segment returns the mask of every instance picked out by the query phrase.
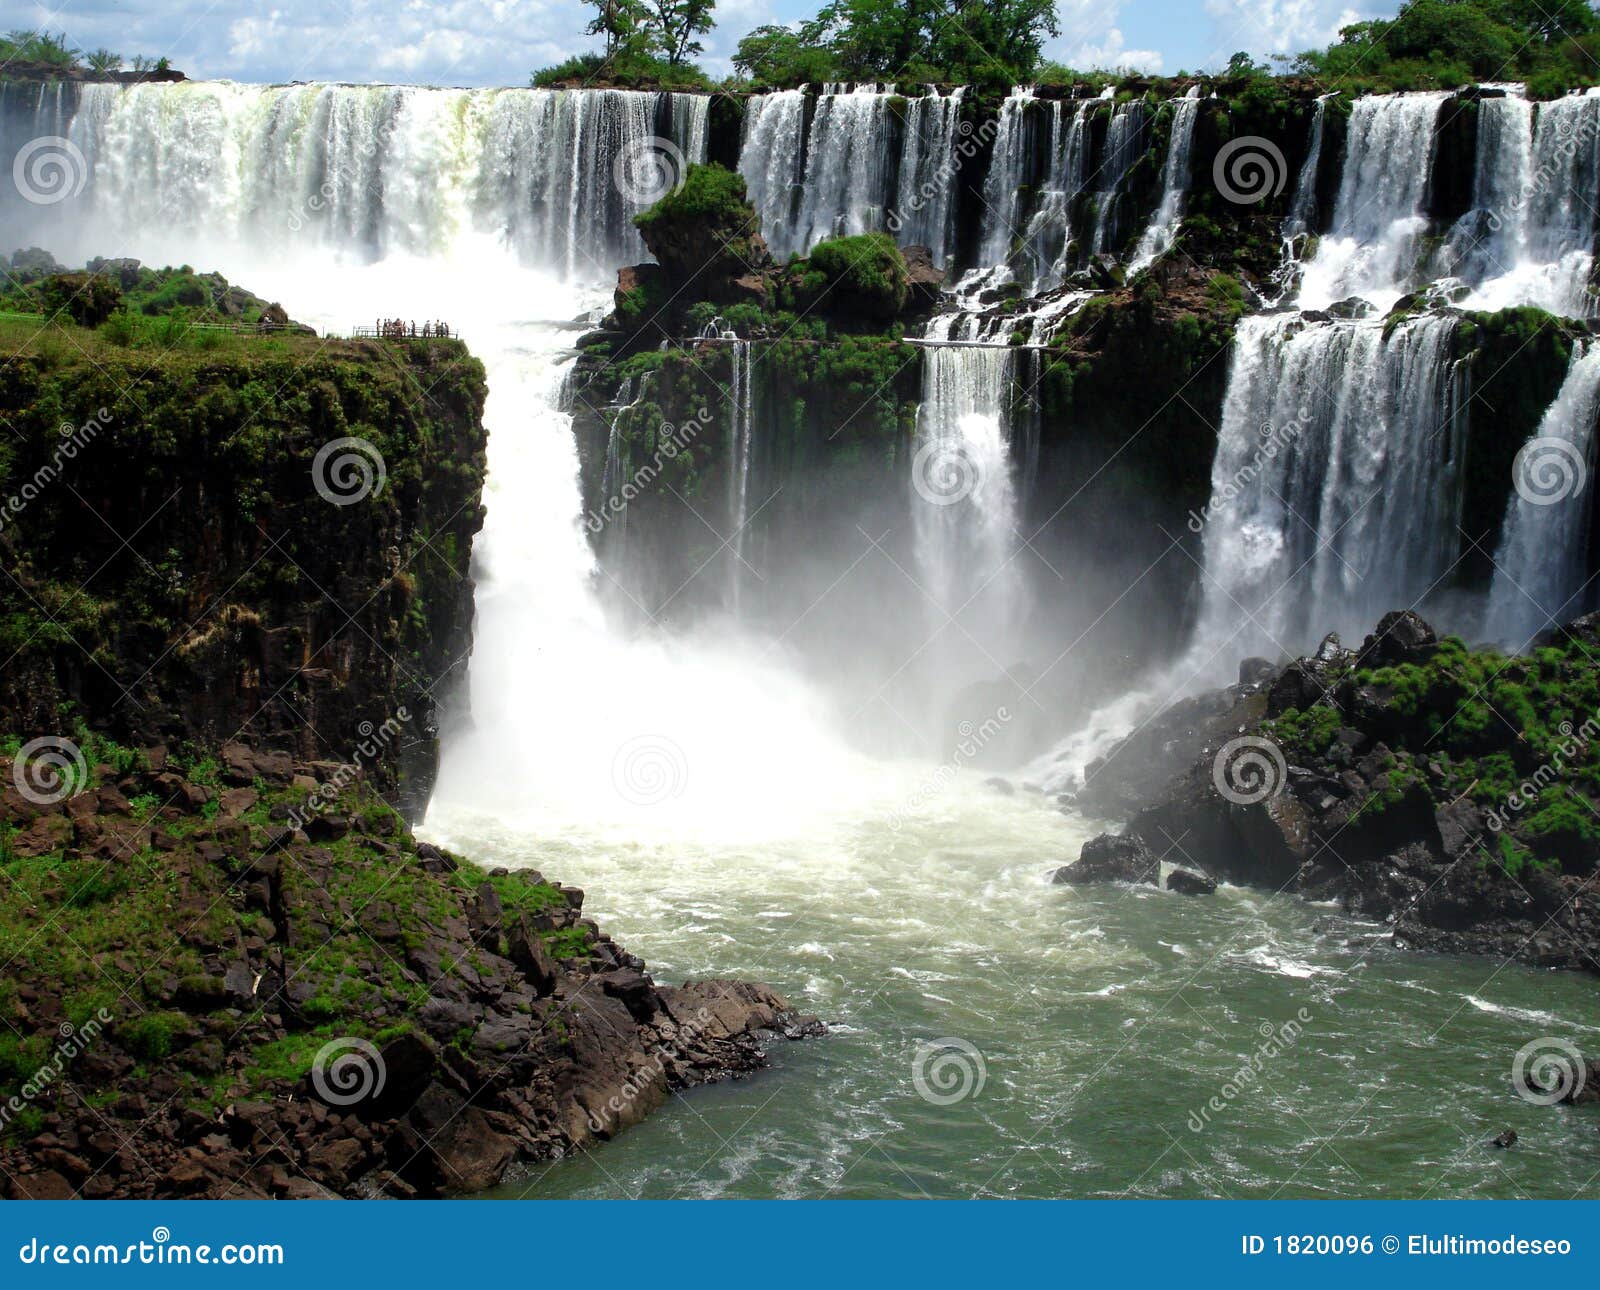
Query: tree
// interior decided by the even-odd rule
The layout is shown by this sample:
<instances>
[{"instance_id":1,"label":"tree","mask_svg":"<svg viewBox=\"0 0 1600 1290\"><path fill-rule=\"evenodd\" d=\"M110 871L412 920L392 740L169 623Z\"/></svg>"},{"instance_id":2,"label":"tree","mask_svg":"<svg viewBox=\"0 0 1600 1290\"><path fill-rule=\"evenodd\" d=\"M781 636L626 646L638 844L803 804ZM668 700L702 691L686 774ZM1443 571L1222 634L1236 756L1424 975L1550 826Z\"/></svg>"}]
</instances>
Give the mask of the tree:
<instances>
[{"instance_id":1,"label":"tree","mask_svg":"<svg viewBox=\"0 0 1600 1290\"><path fill-rule=\"evenodd\" d=\"M1028 78L1039 65L1045 37L1060 35L1054 0L957 0L937 22L932 62L949 69L971 69L975 74L961 79L990 79L982 73L998 74L999 79L1016 80Z\"/></svg>"},{"instance_id":2,"label":"tree","mask_svg":"<svg viewBox=\"0 0 1600 1290\"><path fill-rule=\"evenodd\" d=\"M89 53L85 57L85 62L89 70L97 75L106 75L120 70L124 61L122 56L106 49L98 49Z\"/></svg>"},{"instance_id":3,"label":"tree","mask_svg":"<svg viewBox=\"0 0 1600 1290\"><path fill-rule=\"evenodd\" d=\"M802 32L783 26L763 25L739 41L733 62L737 70L761 84L789 88L808 83L820 83L837 79L841 74L831 51L806 38Z\"/></svg>"},{"instance_id":4,"label":"tree","mask_svg":"<svg viewBox=\"0 0 1600 1290\"><path fill-rule=\"evenodd\" d=\"M682 65L692 55L702 53L704 46L695 37L710 31L714 24L711 16L715 6L715 0L650 0L650 10L646 18L655 46L672 66Z\"/></svg>"},{"instance_id":5,"label":"tree","mask_svg":"<svg viewBox=\"0 0 1600 1290\"><path fill-rule=\"evenodd\" d=\"M585 30L589 35L603 35L605 39L605 53L608 59L640 48L647 40L647 26L649 14L640 0L588 0L598 12Z\"/></svg>"}]
</instances>

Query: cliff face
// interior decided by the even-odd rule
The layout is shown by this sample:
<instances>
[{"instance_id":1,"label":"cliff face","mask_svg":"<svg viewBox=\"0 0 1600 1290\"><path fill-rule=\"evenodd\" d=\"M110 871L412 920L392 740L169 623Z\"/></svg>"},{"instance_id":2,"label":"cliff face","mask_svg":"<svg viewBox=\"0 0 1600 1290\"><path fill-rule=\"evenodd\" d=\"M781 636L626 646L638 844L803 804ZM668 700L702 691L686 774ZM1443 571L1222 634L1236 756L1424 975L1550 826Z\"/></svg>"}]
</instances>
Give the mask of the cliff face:
<instances>
[{"instance_id":1,"label":"cliff face","mask_svg":"<svg viewBox=\"0 0 1600 1290\"><path fill-rule=\"evenodd\" d=\"M470 545L481 523L484 372L459 342L396 344L174 331L171 345L127 348L87 329L8 324L7 359L0 363L0 412L10 432L0 445L0 496L9 497L0 536L0 648L9 660L0 677L0 727L21 737L72 735L81 726L138 746L270 741L304 759L344 759L362 738L403 708L408 714L393 757L374 769L382 786L413 814L425 804L436 760L436 706L463 674L471 638Z\"/></svg>"}]
</instances>

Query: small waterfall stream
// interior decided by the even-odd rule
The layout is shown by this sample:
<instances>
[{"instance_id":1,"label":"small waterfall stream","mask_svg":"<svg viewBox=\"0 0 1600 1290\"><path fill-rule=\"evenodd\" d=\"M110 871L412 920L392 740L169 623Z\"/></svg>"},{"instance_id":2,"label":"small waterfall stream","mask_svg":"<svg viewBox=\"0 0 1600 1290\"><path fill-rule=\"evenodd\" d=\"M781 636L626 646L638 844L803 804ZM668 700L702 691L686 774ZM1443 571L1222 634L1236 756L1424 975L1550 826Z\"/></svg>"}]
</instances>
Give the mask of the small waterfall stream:
<instances>
[{"instance_id":1,"label":"small waterfall stream","mask_svg":"<svg viewBox=\"0 0 1600 1290\"><path fill-rule=\"evenodd\" d=\"M1037 203L1023 236L1022 254L1024 271L1032 293L1051 290L1060 285L1068 270L1069 247L1073 237L1071 218L1074 202L1088 183L1088 123L1093 100L1070 105L1058 100L1051 103L1050 167Z\"/></svg>"},{"instance_id":2,"label":"small waterfall stream","mask_svg":"<svg viewBox=\"0 0 1600 1290\"><path fill-rule=\"evenodd\" d=\"M1096 223L1093 238L1093 250L1097 255L1110 251L1121 230L1122 189L1129 172L1143 151L1147 110L1143 101L1136 99L1116 107L1106 133L1104 152L1098 171Z\"/></svg>"},{"instance_id":3,"label":"small waterfall stream","mask_svg":"<svg viewBox=\"0 0 1600 1290\"><path fill-rule=\"evenodd\" d=\"M1026 182L1033 116L1034 92L1031 87L1016 87L1001 105L990 166L983 185L983 234L979 267L993 267L1007 264L1011 256L1011 247L1020 230L1023 192Z\"/></svg>"},{"instance_id":4,"label":"small waterfall stream","mask_svg":"<svg viewBox=\"0 0 1600 1290\"><path fill-rule=\"evenodd\" d=\"M931 320L925 337L933 343L924 350L923 388L912 471L912 505L919 565L933 601L933 627L940 628L949 617L958 620L967 640L989 655L989 675L1013 660L995 654L1008 646L1022 617L1022 580L1015 559L1019 524L1016 474L1013 461L1009 406L1015 354L1008 345L984 340L980 319L966 314L946 314Z\"/></svg>"},{"instance_id":5,"label":"small waterfall stream","mask_svg":"<svg viewBox=\"0 0 1600 1290\"><path fill-rule=\"evenodd\" d=\"M1498 548L1485 625L1485 635L1512 648L1525 649L1533 635L1584 611L1593 597L1583 583L1593 492L1595 422L1600 412L1600 344L1575 345L1567 376L1532 439L1523 448L1514 466L1514 483Z\"/></svg>"},{"instance_id":6,"label":"small waterfall stream","mask_svg":"<svg viewBox=\"0 0 1600 1290\"><path fill-rule=\"evenodd\" d=\"M1163 188L1160 202L1139 242L1129 266L1130 272L1146 267L1171 247L1180 222L1189 185L1193 136L1200 105L1200 86L1195 85L1175 104L1166 160L1163 171Z\"/></svg>"}]
</instances>

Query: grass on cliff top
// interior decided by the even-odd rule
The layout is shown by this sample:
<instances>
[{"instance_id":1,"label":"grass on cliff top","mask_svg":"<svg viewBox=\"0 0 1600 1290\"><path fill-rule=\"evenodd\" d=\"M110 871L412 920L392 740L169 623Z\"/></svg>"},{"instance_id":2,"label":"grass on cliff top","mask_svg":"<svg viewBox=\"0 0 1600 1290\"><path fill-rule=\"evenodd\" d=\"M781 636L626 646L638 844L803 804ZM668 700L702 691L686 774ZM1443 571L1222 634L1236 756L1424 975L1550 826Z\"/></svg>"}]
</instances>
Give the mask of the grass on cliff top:
<instances>
[{"instance_id":1,"label":"grass on cliff top","mask_svg":"<svg viewBox=\"0 0 1600 1290\"><path fill-rule=\"evenodd\" d=\"M0 362L30 355L55 368L136 356L144 360L195 355L247 360L304 358L323 350L354 357L364 352L371 342L351 342L277 331L266 335L192 326L178 316L150 317L122 314L98 328L81 327L64 320L46 320L42 315L0 314Z\"/></svg>"}]
</instances>

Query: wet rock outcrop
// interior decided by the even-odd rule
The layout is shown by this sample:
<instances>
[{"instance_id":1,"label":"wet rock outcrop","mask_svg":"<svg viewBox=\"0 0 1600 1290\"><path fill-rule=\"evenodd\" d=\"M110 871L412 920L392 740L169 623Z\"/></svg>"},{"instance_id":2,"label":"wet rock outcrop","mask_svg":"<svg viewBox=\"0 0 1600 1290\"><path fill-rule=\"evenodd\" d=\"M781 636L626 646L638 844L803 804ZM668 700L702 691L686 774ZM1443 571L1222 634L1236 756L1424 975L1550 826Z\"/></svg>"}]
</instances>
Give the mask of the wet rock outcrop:
<instances>
[{"instance_id":1,"label":"wet rock outcrop","mask_svg":"<svg viewBox=\"0 0 1600 1290\"><path fill-rule=\"evenodd\" d=\"M1220 879L1339 902L1351 913L1388 923L1397 944L1432 951L1487 954L1544 966L1600 971L1600 832L1593 804L1600 796L1600 679L1593 661L1600 638L1600 617L1581 618L1547 634L1527 657L1511 658L1436 635L1416 614L1393 612L1353 651L1330 636L1316 655L1288 663L1272 678L1179 704L1118 748L1092 776L1085 798L1113 807L1140 800L1120 838L1096 838L1078 864L1126 853L1194 864ZM1175 761L1183 764L1158 791L1149 788Z\"/></svg>"}]
</instances>

